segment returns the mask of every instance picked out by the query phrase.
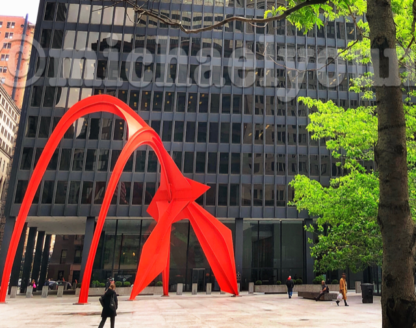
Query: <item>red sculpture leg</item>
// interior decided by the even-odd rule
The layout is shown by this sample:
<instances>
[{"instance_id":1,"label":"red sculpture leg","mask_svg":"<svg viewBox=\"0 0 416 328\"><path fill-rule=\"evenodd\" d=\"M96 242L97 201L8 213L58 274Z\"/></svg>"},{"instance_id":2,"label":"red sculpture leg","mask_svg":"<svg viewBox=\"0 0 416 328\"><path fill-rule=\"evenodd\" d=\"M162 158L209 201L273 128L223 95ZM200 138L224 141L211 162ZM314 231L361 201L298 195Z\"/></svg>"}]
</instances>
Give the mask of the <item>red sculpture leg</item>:
<instances>
[{"instance_id":1,"label":"red sculpture leg","mask_svg":"<svg viewBox=\"0 0 416 328\"><path fill-rule=\"evenodd\" d=\"M86 265L84 271L83 279L79 297L78 304L84 304L88 302L88 296L90 284L93 265L101 234L112 198L117 186L117 185L125 166L131 155L137 148L144 144L148 144L154 148L157 155L159 157L160 153L153 140L156 134L152 129L142 129L132 136L128 141L119 156L108 184L98 218ZM167 188L166 183L161 183L160 190ZM165 172L162 171L162 178Z\"/></svg>"},{"instance_id":2,"label":"red sculpture leg","mask_svg":"<svg viewBox=\"0 0 416 328\"><path fill-rule=\"evenodd\" d=\"M208 261L221 288L221 290L235 295L239 295L236 277L236 272L232 236L231 231L219 221L195 202L193 202L188 205L187 209L189 213L189 219L193 229Z\"/></svg>"},{"instance_id":3,"label":"red sculpture leg","mask_svg":"<svg viewBox=\"0 0 416 328\"><path fill-rule=\"evenodd\" d=\"M162 274L163 288L163 296L169 296L169 284L170 258L170 252L169 250L168 255L166 266ZM170 243L170 233L169 235L169 245Z\"/></svg>"},{"instance_id":4,"label":"red sculpture leg","mask_svg":"<svg viewBox=\"0 0 416 328\"><path fill-rule=\"evenodd\" d=\"M173 200L169 205L167 209L159 220L154 229L145 243L142 251L139 265L132 291L130 298L130 300L134 300L136 296L158 276L166 267L170 250L170 244L171 224L176 217L184 208L188 203L188 201L177 201Z\"/></svg>"}]
</instances>

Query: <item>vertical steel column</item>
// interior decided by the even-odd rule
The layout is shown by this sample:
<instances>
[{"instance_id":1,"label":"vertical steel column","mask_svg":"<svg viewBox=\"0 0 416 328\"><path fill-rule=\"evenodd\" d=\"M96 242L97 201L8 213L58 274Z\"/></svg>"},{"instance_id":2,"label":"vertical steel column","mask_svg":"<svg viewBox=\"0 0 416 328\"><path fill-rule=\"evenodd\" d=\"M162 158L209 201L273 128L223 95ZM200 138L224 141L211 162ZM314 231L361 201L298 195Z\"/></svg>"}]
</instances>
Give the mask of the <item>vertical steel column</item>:
<instances>
[{"instance_id":1,"label":"vertical steel column","mask_svg":"<svg viewBox=\"0 0 416 328\"><path fill-rule=\"evenodd\" d=\"M40 289L43 285L44 287L45 282L47 279L47 272L49 259L50 251L51 239L51 235L50 234L46 235L45 240L43 251L41 266L41 270L39 279L39 283Z\"/></svg>"},{"instance_id":2,"label":"vertical steel column","mask_svg":"<svg viewBox=\"0 0 416 328\"><path fill-rule=\"evenodd\" d=\"M38 231L38 236L36 245L34 262L33 265L32 274L31 278L35 280L36 284L38 284L38 280L40 271L41 264L42 252L45 236L45 232L44 231L40 231L39 233Z\"/></svg>"},{"instance_id":3,"label":"vertical steel column","mask_svg":"<svg viewBox=\"0 0 416 328\"><path fill-rule=\"evenodd\" d=\"M10 287L14 286L18 286L18 282L20 273L22 259L23 255L24 245L26 240L27 230L27 223L25 223L25 224L22 231L21 237L19 241L18 247L16 251L16 255L14 261L11 273L9 287L9 293L10 291Z\"/></svg>"},{"instance_id":4,"label":"vertical steel column","mask_svg":"<svg viewBox=\"0 0 416 328\"><path fill-rule=\"evenodd\" d=\"M306 281L303 283L309 284L313 284L314 274L313 268L314 264L314 260L311 255L310 246L311 245L307 242L309 238L313 239L313 233L306 231L304 233L305 238L304 239L304 245L305 263ZM313 223L313 219L305 219L303 224L307 227L310 227Z\"/></svg>"},{"instance_id":5,"label":"vertical steel column","mask_svg":"<svg viewBox=\"0 0 416 328\"><path fill-rule=\"evenodd\" d=\"M27 239L26 250L24 260L23 270L22 275L22 279L20 289L21 294L26 292L26 288L30 282L31 275L31 271L33 256L33 254L37 232L37 228L35 227L30 227L29 230L28 241Z\"/></svg>"},{"instance_id":6,"label":"vertical steel column","mask_svg":"<svg viewBox=\"0 0 416 328\"><path fill-rule=\"evenodd\" d=\"M5 229L4 227L3 241L0 248L0 281L1 281L3 273L4 267L10 242L14 227L15 222L15 218L7 218L6 220Z\"/></svg>"},{"instance_id":7,"label":"vertical steel column","mask_svg":"<svg viewBox=\"0 0 416 328\"><path fill-rule=\"evenodd\" d=\"M235 243L234 247L235 253L235 259L237 275L237 279L241 284L241 279L243 272L243 222L243 218L236 218L235 221Z\"/></svg>"},{"instance_id":8,"label":"vertical steel column","mask_svg":"<svg viewBox=\"0 0 416 328\"><path fill-rule=\"evenodd\" d=\"M78 282L82 282L84 271L86 264L94 232L95 228L95 217L87 217L86 222L84 241L82 255L82 259L80 277L80 281Z\"/></svg>"}]
</instances>

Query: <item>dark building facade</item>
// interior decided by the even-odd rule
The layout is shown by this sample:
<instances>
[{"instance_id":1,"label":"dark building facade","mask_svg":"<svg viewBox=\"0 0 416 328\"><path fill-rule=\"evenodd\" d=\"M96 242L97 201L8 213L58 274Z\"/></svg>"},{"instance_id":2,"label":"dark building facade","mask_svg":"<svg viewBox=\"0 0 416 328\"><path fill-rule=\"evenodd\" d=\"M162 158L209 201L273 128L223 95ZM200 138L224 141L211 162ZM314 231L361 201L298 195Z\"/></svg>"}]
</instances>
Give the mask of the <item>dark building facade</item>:
<instances>
[{"instance_id":1,"label":"dark building facade","mask_svg":"<svg viewBox=\"0 0 416 328\"><path fill-rule=\"evenodd\" d=\"M41 0L35 35L46 56L42 58L37 51L32 51L30 75L37 78L25 96L6 212L9 228L13 225L34 167L52 131L66 110L81 99L98 94L110 94L124 101L158 132L166 148L184 175L212 187L198 202L233 231L238 280L246 290L250 281L262 280L264 284L284 281L289 274L311 284L314 274L307 239L313 237L302 228L313 223L312 219L288 204L295 194L288 184L296 174L305 174L328 186L330 178L343 174L321 140L313 140L307 130L309 110L296 99L303 96L333 101L343 107L357 107L360 103L359 95L348 92L349 78L367 69L341 60L318 71L319 64L356 37L354 24L341 19L312 30L306 35L285 21L262 26L234 22L207 32L189 35L149 17L136 17L130 5L105 1ZM50 274L57 280L61 271L67 280L79 275L88 250L84 241L78 246L61 236L89 235L94 226L89 223L98 215L108 180L126 139L126 127L121 119L107 113L96 113L80 119L69 129L52 158L29 214L28 225L32 230L57 235ZM140 148L129 160L114 195L95 260L93 280L109 277L133 281L143 245L155 225L146 212L159 183L159 165L152 149ZM263 17L265 8L278 5L273 1L244 2L203 0L138 2L182 23L186 28L208 26L229 16ZM192 282L198 282L202 289L206 282L216 282L189 222L181 221L172 226L171 289L178 282L184 282L188 291ZM310 69L307 73L296 73L286 67ZM350 282L364 278L361 274L351 278ZM71 262L73 268L63 268Z\"/></svg>"}]
</instances>

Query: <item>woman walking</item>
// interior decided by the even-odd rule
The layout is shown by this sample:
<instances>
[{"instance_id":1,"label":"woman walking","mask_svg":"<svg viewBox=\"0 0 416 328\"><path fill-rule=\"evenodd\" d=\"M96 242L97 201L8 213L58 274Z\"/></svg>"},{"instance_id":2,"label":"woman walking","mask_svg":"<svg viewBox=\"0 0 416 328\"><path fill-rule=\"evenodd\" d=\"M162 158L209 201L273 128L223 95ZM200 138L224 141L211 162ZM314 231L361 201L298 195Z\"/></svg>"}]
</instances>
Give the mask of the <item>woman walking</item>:
<instances>
[{"instance_id":1,"label":"woman walking","mask_svg":"<svg viewBox=\"0 0 416 328\"><path fill-rule=\"evenodd\" d=\"M111 322L111 328L115 328L115 316L117 315L116 311L118 307L118 304L117 295L115 291L115 285L111 284L109 288L102 297L100 301L103 307L102 314L101 313L102 320L99 326L99 328L103 328L107 318L110 318Z\"/></svg>"},{"instance_id":2,"label":"woman walking","mask_svg":"<svg viewBox=\"0 0 416 328\"><path fill-rule=\"evenodd\" d=\"M340 287L339 293L341 293L342 294L345 306L349 306L347 303L347 289L346 274L344 273L343 272L342 277L340 280ZM339 307L339 301L338 299L336 302Z\"/></svg>"},{"instance_id":3,"label":"woman walking","mask_svg":"<svg viewBox=\"0 0 416 328\"><path fill-rule=\"evenodd\" d=\"M35 280L33 279L30 285L33 287L33 292L36 291L36 287L37 288Z\"/></svg>"}]
</instances>

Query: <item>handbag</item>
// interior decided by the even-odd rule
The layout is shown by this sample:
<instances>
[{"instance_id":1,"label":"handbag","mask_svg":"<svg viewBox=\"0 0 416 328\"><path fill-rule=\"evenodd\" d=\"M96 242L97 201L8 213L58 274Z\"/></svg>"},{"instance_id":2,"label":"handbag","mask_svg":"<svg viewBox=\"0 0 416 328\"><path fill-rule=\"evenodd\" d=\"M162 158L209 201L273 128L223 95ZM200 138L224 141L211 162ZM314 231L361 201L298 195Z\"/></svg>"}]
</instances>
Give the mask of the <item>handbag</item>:
<instances>
[{"instance_id":1,"label":"handbag","mask_svg":"<svg viewBox=\"0 0 416 328\"><path fill-rule=\"evenodd\" d=\"M102 307L104 307L104 300L102 295L99 299L99 301Z\"/></svg>"},{"instance_id":2,"label":"handbag","mask_svg":"<svg viewBox=\"0 0 416 328\"><path fill-rule=\"evenodd\" d=\"M344 298L343 297L342 293L339 293L337 296L337 300L340 301Z\"/></svg>"}]
</instances>

